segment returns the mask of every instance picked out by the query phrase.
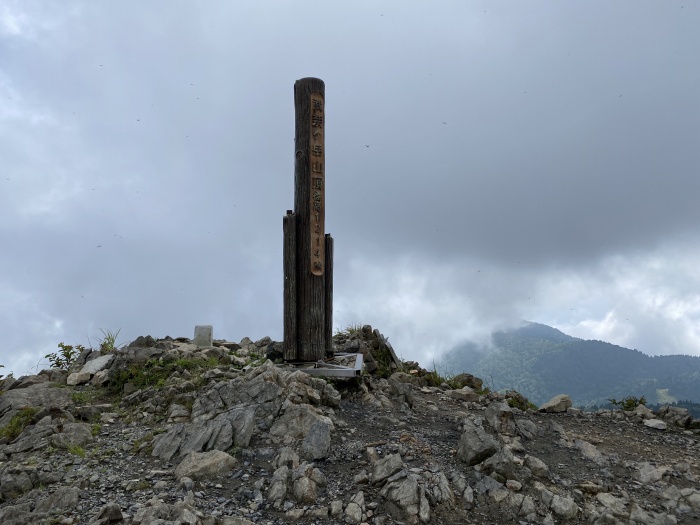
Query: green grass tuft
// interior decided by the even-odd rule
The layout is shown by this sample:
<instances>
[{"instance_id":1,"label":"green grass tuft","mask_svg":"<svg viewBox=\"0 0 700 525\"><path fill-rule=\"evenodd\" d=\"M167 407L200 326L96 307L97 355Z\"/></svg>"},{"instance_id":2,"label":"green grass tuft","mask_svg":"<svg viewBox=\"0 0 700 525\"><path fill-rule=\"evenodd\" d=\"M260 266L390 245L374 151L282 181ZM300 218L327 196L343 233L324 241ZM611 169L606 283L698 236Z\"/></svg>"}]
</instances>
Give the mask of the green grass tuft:
<instances>
[{"instance_id":1,"label":"green grass tuft","mask_svg":"<svg viewBox=\"0 0 700 525\"><path fill-rule=\"evenodd\" d=\"M32 421L34 416L37 412L37 409L33 407L28 407L22 409L19 413L12 417L8 425L1 429L0 430L0 437L6 437L11 441L17 438Z\"/></svg>"},{"instance_id":2,"label":"green grass tuft","mask_svg":"<svg viewBox=\"0 0 700 525\"><path fill-rule=\"evenodd\" d=\"M120 329L115 332L100 329L104 337L100 341L100 347L99 349L101 354L113 353L116 348L116 342Z\"/></svg>"},{"instance_id":3,"label":"green grass tuft","mask_svg":"<svg viewBox=\"0 0 700 525\"><path fill-rule=\"evenodd\" d=\"M194 384L201 383L201 373L219 365L217 358L180 358L170 362L164 363L162 359L152 359L141 365L132 365L115 373L108 384L108 392L113 395L121 395L125 384L132 383L138 390L150 387L160 388L164 386L168 378L176 371L181 372L185 370L199 374L193 379Z\"/></svg>"},{"instance_id":4,"label":"green grass tuft","mask_svg":"<svg viewBox=\"0 0 700 525\"><path fill-rule=\"evenodd\" d=\"M74 444L70 444L67 449L68 452L79 457L84 458L86 457L86 453L83 447Z\"/></svg>"}]
</instances>

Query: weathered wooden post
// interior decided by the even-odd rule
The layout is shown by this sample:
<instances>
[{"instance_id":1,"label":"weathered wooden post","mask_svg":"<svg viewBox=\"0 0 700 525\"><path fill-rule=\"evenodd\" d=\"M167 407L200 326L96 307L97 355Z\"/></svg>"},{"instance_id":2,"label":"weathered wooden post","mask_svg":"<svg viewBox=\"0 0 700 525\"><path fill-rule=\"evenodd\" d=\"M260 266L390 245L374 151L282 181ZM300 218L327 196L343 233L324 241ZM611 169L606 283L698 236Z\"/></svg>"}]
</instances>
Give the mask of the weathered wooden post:
<instances>
[{"instance_id":1,"label":"weathered wooden post","mask_svg":"<svg viewBox=\"0 0 700 525\"><path fill-rule=\"evenodd\" d=\"M294 88L295 112L295 190L294 211L288 210L283 220L284 247L283 252L284 286L284 359L288 361L318 361L332 352L333 238L325 233L325 87L322 80L315 78L304 78L296 81Z\"/></svg>"}]
</instances>

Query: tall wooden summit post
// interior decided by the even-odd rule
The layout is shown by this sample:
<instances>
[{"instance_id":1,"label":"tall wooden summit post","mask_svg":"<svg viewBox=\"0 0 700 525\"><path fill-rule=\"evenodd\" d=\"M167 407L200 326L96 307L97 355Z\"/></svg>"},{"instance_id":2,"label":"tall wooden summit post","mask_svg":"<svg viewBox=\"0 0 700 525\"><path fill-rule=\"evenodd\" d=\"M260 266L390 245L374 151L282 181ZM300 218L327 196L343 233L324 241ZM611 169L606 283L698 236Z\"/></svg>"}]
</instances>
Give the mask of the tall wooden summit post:
<instances>
[{"instance_id":1,"label":"tall wooden summit post","mask_svg":"<svg viewBox=\"0 0 700 525\"><path fill-rule=\"evenodd\" d=\"M294 211L289 210L283 220L284 243L283 254L284 284L284 360L310 362L320 360L332 352L333 241L331 234L325 234L325 127L325 87L322 80L315 78L303 78L295 82L294 89L295 113L295 188Z\"/></svg>"}]
</instances>

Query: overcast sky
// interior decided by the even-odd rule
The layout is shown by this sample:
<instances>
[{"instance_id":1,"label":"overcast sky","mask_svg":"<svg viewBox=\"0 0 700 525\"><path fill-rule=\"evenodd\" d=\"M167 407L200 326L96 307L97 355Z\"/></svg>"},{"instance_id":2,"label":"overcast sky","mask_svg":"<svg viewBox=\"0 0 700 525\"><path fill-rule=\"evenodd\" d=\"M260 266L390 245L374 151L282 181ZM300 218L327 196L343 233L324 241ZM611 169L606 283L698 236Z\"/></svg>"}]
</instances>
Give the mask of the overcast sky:
<instances>
[{"instance_id":1,"label":"overcast sky","mask_svg":"<svg viewBox=\"0 0 700 525\"><path fill-rule=\"evenodd\" d=\"M434 358L468 338L483 340L492 329L513 326L523 319L549 324L577 337L605 340L652 354L700 354L700 3L686 1L487 2L337 1L66 1L2 0L0 10L0 362L17 375L41 369L59 342L96 346L102 330L120 333L118 342L126 343L140 335L192 337L195 324L213 324L215 339L282 338L282 216L293 207L294 133L293 82L314 75L326 83L326 229L335 238L334 327L370 323L390 338L398 354L430 367Z\"/></svg>"}]
</instances>

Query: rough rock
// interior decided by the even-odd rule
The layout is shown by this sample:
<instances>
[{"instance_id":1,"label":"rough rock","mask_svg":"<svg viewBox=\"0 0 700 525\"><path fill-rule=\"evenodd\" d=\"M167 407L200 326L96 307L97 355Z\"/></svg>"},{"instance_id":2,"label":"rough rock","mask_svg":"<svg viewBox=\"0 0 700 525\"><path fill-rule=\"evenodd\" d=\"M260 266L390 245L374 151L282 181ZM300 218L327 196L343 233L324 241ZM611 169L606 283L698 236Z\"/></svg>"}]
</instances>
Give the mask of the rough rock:
<instances>
[{"instance_id":1,"label":"rough rock","mask_svg":"<svg viewBox=\"0 0 700 525\"><path fill-rule=\"evenodd\" d=\"M62 432L53 434L51 437L51 444L55 447L67 449L73 446L83 446L93 441L94 440L91 425L84 423L65 423Z\"/></svg>"},{"instance_id":2,"label":"rough rock","mask_svg":"<svg viewBox=\"0 0 700 525\"><path fill-rule=\"evenodd\" d=\"M480 395L471 388L466 386L459 389L451 390L447 391L447 396L451 398L459 401L470 402L475 402L480 399Z\"/></svg>"},{"instance_id":3,"label":"rough rock","mask_svg":"<svg viewBox=\"0 0 700 525\"><path fill-rule=\"evenodd\" d=\"M505 403L501 402L493 402L487 408L485 414L485 418L490 425L497 433L510 436L516 436L516 425L512 409Z\"/></svg>"},{"instance_id":4,"label":"rough rock","mask_svg":"<svg viewBox=\"0 0 700 525\"><path fill-rule=\"evenodd\" d=\"M89 382L92 376L91 372L84 372L80 371L80 372L71 373L67 378L67 386L74 386L83 384Z\"/></svg>"},{"instance_id":5,"label":"rough rock","mask_svg":"<svg viewBox=\"0 0 700 525\"><path fill-rule=\"evenodd\" d=\"M376 484L381 483L404 468L404 464L401 458L400 454L392 454L378 461L374 465L372 475L372 481Z\"/></svg>"},{"instance_id":6,"label":"rough rock","mask_svg":"<svg viewBox=\"0 0 700 525\"><path fill-rule=\"evenodd\" d=\"M324 435L329 432L333 427L333 422L327 417L321 414L310 405L298 405L289 407L279 419L277 419L270 429L270 435L280 438L289 437L296 439L306 439L312 428L315 428L317 433Z\"/></svg>"},{"instance_id":7,"label":"rough rock","mask_svg":"<svg viewBox=\"0 0 700 525\"><path fill-rule=\"evenodd\" d=\"M420 479L414 474L403 471L400 474L388 479L386 484L379 493L396 505L405 519L407 523L415 525L420 522L428 523L430 513L429 504L425 496L424 489L419 483Z\"/></svg>"},{"instance_id":8,"label":"rough rock","mask_svg":"<svg viewBox=\"0 0 700 525\"><path fill-rule=\"evenodd\" d=\"M569 396L564 394L560 394L551 399L540 406L539 409L540 412L555 413L566 412L568 408L572 407L572 401Z\"/></svg>"},{"instance_id":9,"label":"rough rock","mask_svg":"<svg viewBox=\"0 0 700 525\"><path fill-rule=\"evenodd\" d=\"M663 421L659 419L649 419L644 421L644 425L650 428L653 428L659 430L666 430L667 426L667 424Z\"/></svg>"},{"instance_id":10,"label":"rough rock","mask_svg":"<svg viewBox=\"0 0 700 525\"><path fill-rule=\"evenodd\" d=\"M75 487L58 487L53 493L38 499L36 506L33 511L35 513L44 513L59 514L76 506L79 499L80 490Z\"/></svg>"},{"instance_id":11,"label":"rough rock","mask_svg":"<svg viewBox=\"0 0 700 525\"><path fill-rule=\"evenodd\" d=\"M459 384L463 384L468 387L469 387L475 391L481 391L483 388L483 380L470 374L466 373L460 373L453 377L453 382Z\"/></svg>"},{"instance_id":12,"label":"rough rock","mask_svg":"<svg viewBox=\"0 0 700 525\"><path fill-rule=\"evenodd\" d=\"M115 354L104 354L106 355L101 355L91 360L87 361L83 367L81 368L80 373L96 374L96 373L106 369L111 365L115 358Z\"/></svg>"},{"instance_id":13,"label":"rough rock","mask_svg":"<svg viewBox=\"0 0 700 525\"><path fill-rule=\"evenodd\" d=\"M227 453L217 450L206 452L190 452L180 463L175 470L175 475L178 480L185 477L195 480L204 478L220 476L229 472L236 464L236 459Z\"/></svg>"},{"instance_id":14,"label":"rough rock","mask_svg":"<svg viewBox=\"0 0 700 525\"><path fill-rule=\"evenodd\" d=\"M358 524L362 522L365 510L364 492L360 491L352 496L345 510L345 517L346 523L354 524Z\"/></svg>"},{"instance_id":15,"label":"rough rock","mask_svg":"<svg viewBox=\"0 0 700 525\"><path fill-rule=\"evenodd\" d=\"M0 428L5 427L19 410L26 407L48 407L53 406L63 409L73 404L71 392L66 389L58 388L54 383L42 382L25 388L6 391L0 398Z\"/></svg>"},{"instance_id":16,"label":"rough rock","mask_svg":"<svg viewBox=\"0 0 700 525\"><path fill-rule=\"evenodd\" d=\"M74 370L46 372L0 383L0 523L49 525L172 524L231 525L311 523L329 525L343 522L388 525L396 523L613 524L686 525L700 521L700 429L685 411L665 407L650 419L647 409L591 412L568 410L564 413L533 412L517 392L476 395L477 381L454 390L455 380L435 385L435 374L421 369L417 363L395 363L375 330L368 326L344 341L390 361L376 360L377 371L352 381L327 381L263 360L282 346L266 338L238 342L214 341L212 347L197 349L188 338L143 339L135 346L115 352L112 364L94 373L89 385L67 386L68 373L83 370L95 353L83 352ZM146 375L118 394L110 381L138 368ZM226 458L201 474L207 454ZM668 426L664 433L643 424L654 417Z\"/></svg>"},{"instance_id":17,"label":"rough rock","mask_svg":"<svg viewBox=\"0 0 700 525\"><path fill-rule=\"evenodd\" d=\"M304 463L292 471L291 475L292 487L292 493L296 501L303 504L307 504L314 503L318 496L318 488L326 486L326 479L322 472L312 464Z\"/></svg>"},{"instance_id":18,"label":"rough rock","mask_svg":"<svg viewBox=\"0 0 700 525\"><path fill-rule=\"evenodd\" d=\"M639 464L635 473L635 477L642 483L651 483L659 481L672 470L666 466L658 466L648 462L644 462Z\"/></svg>"},{"instance_id":19,"label":"rough rock","mask_svg":"<svg viewBox=\"0 0 700 525\"><path fill-rule=\"evenodd\" d=\"M687 409L667 405L658 410L658 416L668 423L679 427L688 428L692 420L692 416L690 416Z\"/></svg>"},{"instance_id":20,"label":"rough rock","mask_svg":"<svg viewBox=\"0 0 700 525\"><path fill-rule=\"evenodd\" d=\"M300 453L304 458L312 460L318 460L326 458L329 454L331 443L331 436L332 424L329 419L328 421L317 421L312 424L302 441L300 447Z\"/></svg>"},{"instance_id":21,"label":"rough rock","mask_svg":"<svg viewBox=\"0 0 700 525\"><path fill-rule=\"evenodd\" d=\"M550 475L548 466L540 459L531 455L527 455L524 460L525 465L532 473L536 477L544 479L549 478Z\"/></svg>"},{"instance_id":22,"label":"rough rock","mask_svg":"<svg viewBox=\"0 0 700 525\"><path fill-rule=\"evenodd\" d=\"M501 447L497 440L485 431L481 425L477 425L470 419L465 419L463 432L460 437L457 453L457 457L467 465L472 466L482 462L497 452Z\"/></svg>"},{"instance_id":23,"label":"rough rock","mask_svg":"<svg viewBox=\"0 0 700 525\"><path fill-rule=\"evenodd\" d=\"M639 404L631 413L643 419L654 419L655 417L654 412L646 407L645 405Z\"/></svg>"}]
</instances>

